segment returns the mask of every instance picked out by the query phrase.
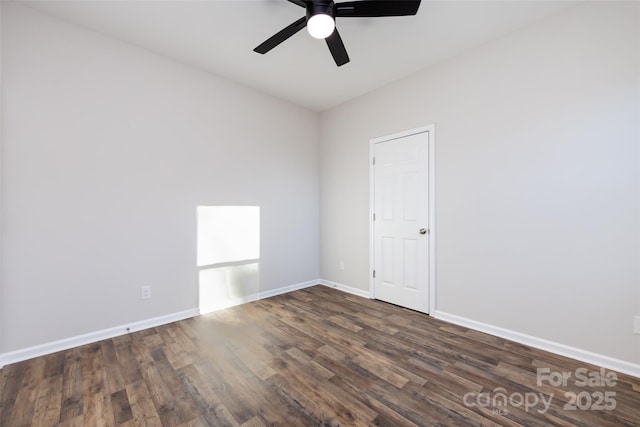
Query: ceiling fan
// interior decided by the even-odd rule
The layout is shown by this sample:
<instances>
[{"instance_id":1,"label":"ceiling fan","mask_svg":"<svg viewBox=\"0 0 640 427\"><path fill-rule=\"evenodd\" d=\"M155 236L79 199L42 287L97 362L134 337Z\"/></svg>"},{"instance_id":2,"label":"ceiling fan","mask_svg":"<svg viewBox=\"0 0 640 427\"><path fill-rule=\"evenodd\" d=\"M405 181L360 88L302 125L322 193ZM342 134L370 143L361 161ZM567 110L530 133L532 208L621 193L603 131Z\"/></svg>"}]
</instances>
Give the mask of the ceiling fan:
<instances>
[{"instance_id":1,"label":"ceiling fan","mask_svg":"<svg viewBox=\"0 0 640 427\"><path fill-rule=\"evenodd\" d=\"M371 0L349 1L337 3L331 0L288 0L288 1L306 9L306 15L283 29L265 41L253 50L258 53L265 54L295 34L306 26L313 37L325 40L337 66L341 66L349 62L349 57L343 42L335 25L335 18L363 17L407 16L416 14L422 0Z\"/></svg>"}]
</instances>

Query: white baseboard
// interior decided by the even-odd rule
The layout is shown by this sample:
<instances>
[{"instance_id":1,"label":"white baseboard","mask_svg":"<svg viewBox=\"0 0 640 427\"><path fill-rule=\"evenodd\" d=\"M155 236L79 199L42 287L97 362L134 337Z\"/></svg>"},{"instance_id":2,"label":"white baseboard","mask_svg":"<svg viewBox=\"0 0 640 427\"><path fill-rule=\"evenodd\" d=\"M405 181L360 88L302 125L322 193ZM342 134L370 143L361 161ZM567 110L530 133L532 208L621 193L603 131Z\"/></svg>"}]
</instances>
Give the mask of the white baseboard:
<instances>
[{"instance_id":1,"label":"white baseboard","mask_svg":"<svg viewBox=\"0 0 640 427\"><path fill-rule=\"evenodd\" d=\"M22 349L2 354L0 354L0 368L6 365L53 353L111 338L123 335L130 332L134 332L197 316L199 313L198 309L191 309L183 311L139 321L94 332Z\"/></svg>"},{"instance_id":2,"label":"white baseboard","mask_svg":"<svg viewBox=\"0 0 640 427\"><path fill-rule=\"evenodd\" d=\"M195 308L183 311L106 329L35 346L6 353L0 355L0 368L6 365L57 352L126 334L162 325L200 315L199 309ZM320 280L313 280L258 293L229 301L215 309L217 310L227 308L286 293L320 284Z\"/></svg>"},{"instance_id":3,"label":"white baseboard","mask_svg":"<svg viewBox=\"0 0 640 427\"><path fill-rule=\"evenodd\" d=\"M352 287L335 282L330 281L328 280L320 279L318 282L323 285L328 287L333 288L355 295L366 298L370 298L370 294L369 291L365 291L357 288Z\"/></svg>"},{"instance_id":4,"label":"white baseboard","mask_svg":"<svg viewBox=\"0 0 640 427\"><path fill-rule=\"evenodd\" d=\"M554 342L507 329L476 321L470 319L440 311L436 311L431 314L434 318L489 334L560 355L629 375L640 378L640 365L581 349Z\"/></svg>"}]
</instances>

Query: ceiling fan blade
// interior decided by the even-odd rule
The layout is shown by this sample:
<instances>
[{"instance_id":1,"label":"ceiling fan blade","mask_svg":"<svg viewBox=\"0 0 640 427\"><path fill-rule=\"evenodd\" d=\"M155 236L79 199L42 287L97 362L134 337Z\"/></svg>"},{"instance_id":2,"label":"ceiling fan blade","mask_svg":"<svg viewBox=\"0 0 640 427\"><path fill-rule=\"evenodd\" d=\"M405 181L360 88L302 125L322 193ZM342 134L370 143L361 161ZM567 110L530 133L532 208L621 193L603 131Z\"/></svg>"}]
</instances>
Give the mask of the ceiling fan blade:
<instances>
[{"instance_id":1,"label":"ceiling fan blade","mask_svg":"<svg viewBox=\"0 0 640 427\"><path fill-rule=\"evenodd\" d=\"M299 31L306 26L306 17L303 17L298 20L283 29L271 37L255 48L254 47L254 52L264 54L283 42L295 34Z\"/></svg>"},{"instance_id":2,"label":"ceiling fan blade","mask_svg":"<svg viewBox=\"0 0 640 427\"><path fill-rule=\"evenodd\" d=\"M306 8L307 5L306 1L302 0L287 0L290 2L298 5L302 7Z\"/></svg>"},{"instance_id":3,"label":"ceiling fan blade","mask_svg":"<svg viewBox=\"0 0 640 427\"><path fill-rule=\"evenodd\" d=\"M370 1L349 1L335 4L335 17L372 17L395 16L401 16L416 15L421 2L420 0L374 0Z\"/></svg>"},{"instance_id":4,"label":"ceiling fan blade","mask_svg":"<svg viewBox=\"0 0 640 427\"><path fill-rule=\"evenodd\" d=\"M341 66L349 62L350 60L343 42L337 28L336 28L332 34L328 37L325 40L330 51L335 61L337 66Z\"/></svg>"}]
</instances>

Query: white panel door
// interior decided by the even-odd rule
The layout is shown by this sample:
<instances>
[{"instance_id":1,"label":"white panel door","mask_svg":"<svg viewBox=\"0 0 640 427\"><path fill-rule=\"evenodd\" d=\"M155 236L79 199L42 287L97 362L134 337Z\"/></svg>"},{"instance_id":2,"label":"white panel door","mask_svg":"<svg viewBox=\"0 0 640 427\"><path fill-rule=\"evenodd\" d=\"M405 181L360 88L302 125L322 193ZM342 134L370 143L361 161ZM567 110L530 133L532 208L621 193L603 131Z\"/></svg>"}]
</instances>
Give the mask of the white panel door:
<instances>
[{"instance_id":1,"label":"white panel door","mask_svg":"<svg viewBox=\"0 0 640 427\"><path fill-rule=\"evenodd\" d=\"M378 299L422 312L428 313L429 309L429 160L429 132L423 132L374 144L373 190L374 204L374 297Z\"/></svg>"}]
</instances>

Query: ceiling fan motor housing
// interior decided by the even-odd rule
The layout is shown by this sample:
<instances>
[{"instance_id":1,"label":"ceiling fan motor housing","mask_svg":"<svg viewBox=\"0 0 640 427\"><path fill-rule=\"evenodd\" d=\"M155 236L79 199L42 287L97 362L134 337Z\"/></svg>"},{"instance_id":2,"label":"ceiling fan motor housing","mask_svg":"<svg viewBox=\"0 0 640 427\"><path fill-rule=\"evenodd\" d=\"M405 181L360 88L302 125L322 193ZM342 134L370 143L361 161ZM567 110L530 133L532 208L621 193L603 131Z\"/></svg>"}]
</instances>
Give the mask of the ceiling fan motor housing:
<instances>
[{"instance_id":1,"label":"ceiling fan motor housing","mask_svg":"<svg viewBox=\"0 0 640 427\"><path fill-rule=\"evenodd\" d=\"M313 15L323 14L328 15L335 19L334 14L334 2L331 0L328 1L324 0L315 0L307 3L306 14L307 22Z\"/></svg>"}]
</instances>

